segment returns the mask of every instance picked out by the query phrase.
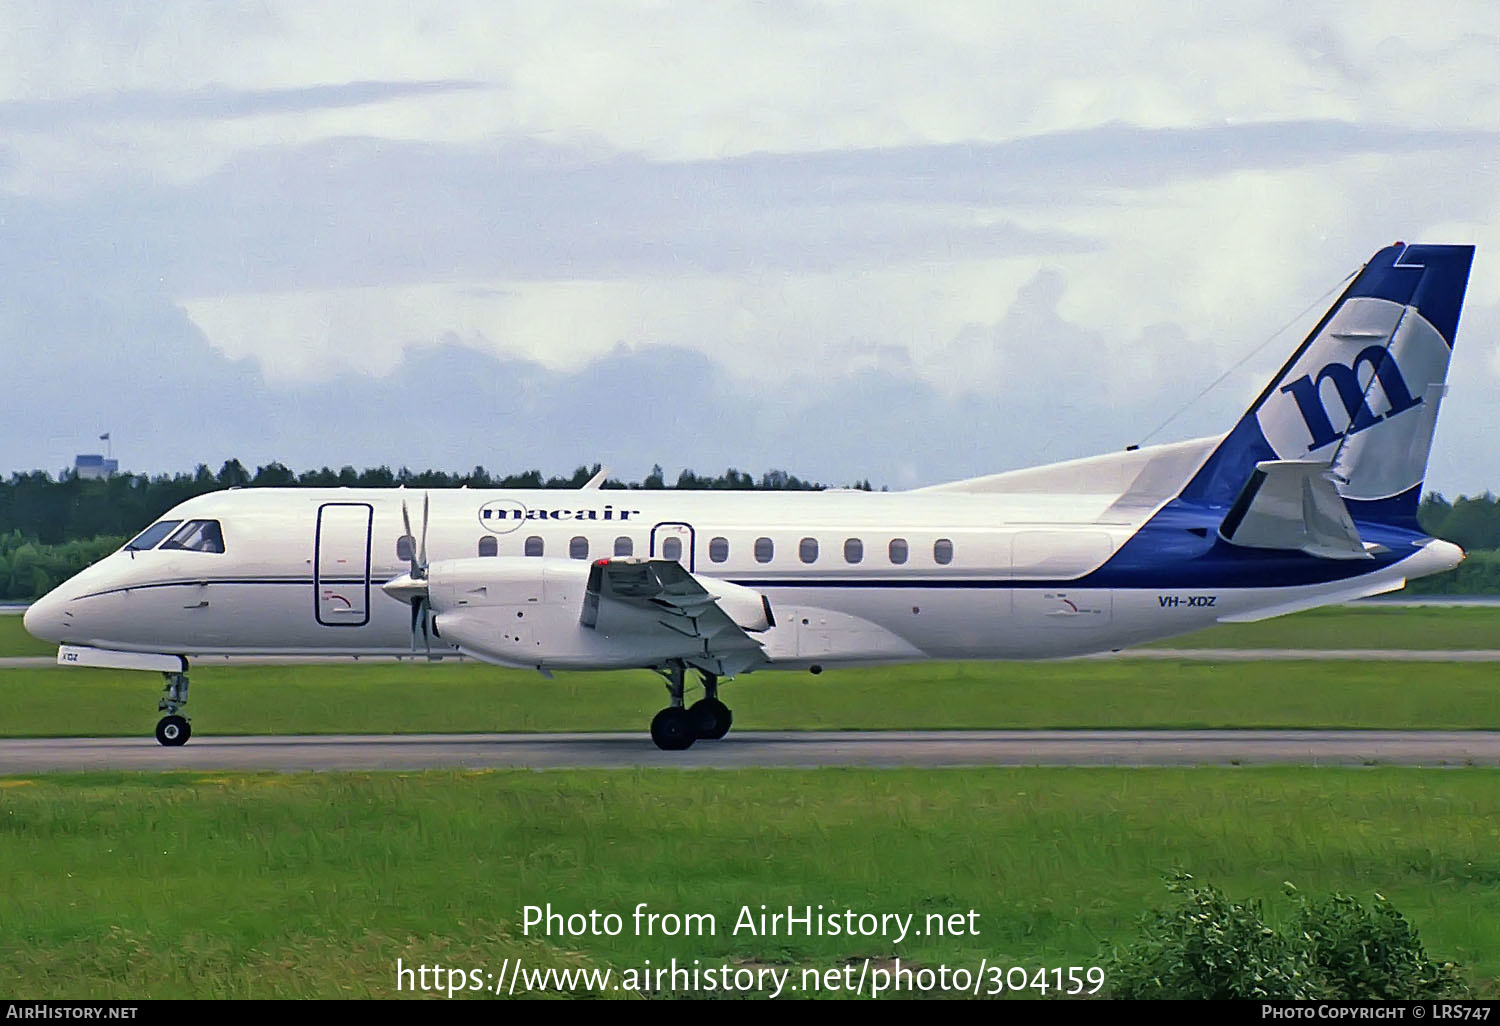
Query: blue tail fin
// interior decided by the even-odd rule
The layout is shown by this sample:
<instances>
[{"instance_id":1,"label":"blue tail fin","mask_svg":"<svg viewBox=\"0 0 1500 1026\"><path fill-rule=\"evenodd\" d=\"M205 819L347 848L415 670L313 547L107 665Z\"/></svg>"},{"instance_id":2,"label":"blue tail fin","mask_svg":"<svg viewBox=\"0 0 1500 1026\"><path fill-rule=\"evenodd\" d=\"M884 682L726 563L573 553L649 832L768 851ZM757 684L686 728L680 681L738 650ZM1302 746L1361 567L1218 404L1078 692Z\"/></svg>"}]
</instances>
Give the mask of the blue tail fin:
<instances>
[{"instance_id":1,"label":"blue tail fin","mask_svg":"<svg viewBox=\"0 0 1500 1026\"><path fill-rule=\"evenodd\" d=\"M1180 495L1183 501L1228 507L1261 461L1273 460L1327 463L1338 491L1356 520L1413 525L1474 250L1473 246L1396 244L1377 252L1325 314Z\"/></svg>"}]
</instances>

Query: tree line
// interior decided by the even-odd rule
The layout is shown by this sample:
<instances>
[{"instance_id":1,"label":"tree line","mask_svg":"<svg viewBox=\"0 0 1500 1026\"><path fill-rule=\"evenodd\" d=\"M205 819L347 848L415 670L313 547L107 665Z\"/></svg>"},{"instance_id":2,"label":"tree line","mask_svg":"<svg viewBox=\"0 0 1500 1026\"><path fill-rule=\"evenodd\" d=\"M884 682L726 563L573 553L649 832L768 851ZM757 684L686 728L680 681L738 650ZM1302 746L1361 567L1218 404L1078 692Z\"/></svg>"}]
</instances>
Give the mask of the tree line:
<instances>
[{"instance_id":1,"label":"tree line","mask_svg":"<svg viewBox=\"0 0 1500 1026\"><path fill-rule=\"evenodd\" d=\"M1467 557L1455 570L1414 581L1407 585L1407 592L1418 595L1500 595L1500 499L1487 490L1479 496L1461 496L1451 503L1439 493L1430 493L1422 499L1418 515L1420 525L1431 536L1453 542L1465 550Z\"/></svg>"}]
</instances>

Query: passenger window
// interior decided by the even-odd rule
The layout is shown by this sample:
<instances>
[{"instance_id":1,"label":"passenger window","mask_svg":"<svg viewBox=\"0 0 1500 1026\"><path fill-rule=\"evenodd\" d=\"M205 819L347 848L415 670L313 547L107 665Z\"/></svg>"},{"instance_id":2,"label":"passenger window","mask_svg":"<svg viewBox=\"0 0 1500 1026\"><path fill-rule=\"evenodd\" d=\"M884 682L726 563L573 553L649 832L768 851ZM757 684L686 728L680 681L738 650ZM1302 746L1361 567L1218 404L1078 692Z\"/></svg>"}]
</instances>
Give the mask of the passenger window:
<instances>
[{"instance_id":1,"label":"passenger window","mask_svg":"<svg viewBox=\"0 0 1500 1026\"><path fill-rule=\"evenodd\" d=\"M845 541L844 546L844 557L847 563L852 564L857 564L863 561L863 545L861 540L857 538L850 538Z\"/></svg>"},{"instance_id":2,"label":"passenger window","mask_svg":"<svg viewBox=\"0 0 1500 1026\"><path fill-rule=\"evenodd\" d=\"M663 540L662 547L662 557L669 560L680 560L682 556L682 543L680 539L676 537L669 537Z\"/></svg>"},{"instance_id":3,"label":"passenger window","mask_svg":"<svg viewBox=\"0 0 1500 1026\"><path fill-rule=\"evenodd\" d=\"M712 562L723 563L728 559L729 549L729 544L727 539L723 537L716 537L711 539L709 546L709 556Z\"/></svg>"},{"instance_id":4,"label":"passenger window","mask_svg":"<svg viewBox=\"0 0 1500 1026\"><path fill-rule=\"evenodd\" d=\"M524 543L524 554L527 556L535 556L539 557L543 555L544 547L543 539L539 536L529 536Z\"/></svg>"},{"instance_id":5,"label":"passenger window","mask_svg":"<svg viewBox=\"0 0 1500 1026\"><path fill-rule=\"evenodd\" d=\"M574 559L582 560L588 558L589 548L589 543L587 538L582 536L575 536L570 540L569 551L569 556Z\"/></svg>"},{"instance_id":6,"label":"passenger window","mask_svg":"<svg viewBox=\"0 0 1500 1026\"><path fill-rule=\"evenodd\" d=\"M492 536L486 536L479 539L477 549L479 557L493 557L498 555L498 540ZM408 544L408 552L411 548ZM405 539L409 542L409 538Z\"/></svg>"},{"instance_id":7,"label":"passenger window","mask_svg":"<svg viewBox=\"0 0 1500 1026\"><path fill-rule=\"evenodd\" d=\"M414 558L415 546L414 539L409 535L401 535L396 542L396 554L398 561L409 562ZM485 541L494 539L480 539L481 556Z\"/></svg>"},{"instance_id":8,"label":"passenger window","mask_svg":"<svg viewBox=\"0 0 1500 1026\"><path fill-rule=\"evenodd\" d=\"M934 545L934 559L939 564L946 565L952 562L954 553L952 541L947 539L938 539Z\"/></svg>"},{"instance_id":9,"label":"passenger window","mask_svg":"<svg viewBox=\"0 0 1500 1026\"><path fill-rule=\"evenodd\" d=\"M620 536L615 539L613 547L613 553L615 557L629 557L633 555L633 540L628 536Z\"/></svg>"},{"instance_id":10,"label":"passenger window","mask_svg":"<svg viewBox=\"0 0 1500 1026\"><path fill-rule=\"evenodd\" d=\"M768 563L772 560L774 552L774 548L772 540L765 537L761 537L756 540L754 546L754 554L756 561L763 564Z\"/></svg>"},{"instance_id":11,"label":"passenger window","mask_svg":"<svg viewBox=\"0 0 1500 1026\"><path fill-rule=\"evenodd\" d=\"M125 545L125 550L140 551L152 549L167 535L183 521L177 520L165 520L153 524Z\"/></svg>"},{"instance_id":12,"label":"passenger window","mask_svg":"<svg viewBox=\"0 0 1500 1026\"><path fill-rule=\"evenodd\" d=\"M896 538L892 540L889 544L888 550L890 562L897 565L904 564L908 558L908 545L905 539Z\"/></svg>"},{"instance_id":13,"label":"passenger window","mask_svg":"<svg viewBox=\"0 0 1500 1026\"><path fill-rule=\"evenodd\" d=\"M224 544L219 522L214 520L194 520L186 523L171 535L162 545L162 549L172 549L212 553L224 553Z\"/></svg>"},{"instance_id":14,"label":"passenger window","mask_svg":"<svg viewBox=\"0 0 1500 1026\"><path fill-rule=\"evenodd\" d=\"M799 557L803 563L812 563L816 561L818 557L819 548L817 540L811 537L802 539L799 545Z\"/></svg>"}]
</instances>

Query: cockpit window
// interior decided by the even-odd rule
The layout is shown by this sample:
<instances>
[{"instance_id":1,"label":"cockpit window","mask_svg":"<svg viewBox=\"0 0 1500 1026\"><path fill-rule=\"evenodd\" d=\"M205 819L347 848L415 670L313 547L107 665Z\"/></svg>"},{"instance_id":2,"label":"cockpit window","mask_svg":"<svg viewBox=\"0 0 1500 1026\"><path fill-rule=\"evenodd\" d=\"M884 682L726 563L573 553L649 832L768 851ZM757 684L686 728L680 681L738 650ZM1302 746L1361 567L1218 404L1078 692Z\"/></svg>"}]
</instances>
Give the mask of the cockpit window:
<instances>
[{"instance_id":1,"label":"cockpit window","mask_svg":"<svg viewBox=\"0 0 1500 1026\"><path fill-rule=\"evenodd\" d=\"M215 520L193 520L181 525L161 546L162 550L175 549L213 553L224 553L224 543L219 522Z\"/></svg>"},{"instance_id":2,"label":"cockpit window","mask_svg":"<svg viewBox=\"0 0 1500 1026\"><path fill-rule=\"evenodd\" d=\"M125 545L125 550L140 551L152 549L168 534L182 522L178 520L165 520L156 523L149 527Z\"/></svg>"}]
</instances>

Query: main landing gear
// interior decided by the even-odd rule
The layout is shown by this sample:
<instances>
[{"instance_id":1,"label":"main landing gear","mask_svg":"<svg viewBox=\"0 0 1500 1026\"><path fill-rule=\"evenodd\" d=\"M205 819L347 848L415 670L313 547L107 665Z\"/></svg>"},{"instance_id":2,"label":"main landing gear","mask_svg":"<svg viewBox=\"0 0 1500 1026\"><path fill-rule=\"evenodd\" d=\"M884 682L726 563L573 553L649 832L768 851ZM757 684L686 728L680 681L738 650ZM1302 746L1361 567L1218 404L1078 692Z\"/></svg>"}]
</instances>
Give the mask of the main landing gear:
<instances>
[{"instance_id":1,"label":"main landing gear","mask_svg":"<svg viewBox=\"0 0 1500 1026\"><path fill-rule=\"evenodd\" d=\"M719 740L727 734L732 724L732 711L718 699L718 676L700 670L706 697L685 708L684 697L686 666L683 662L674 660L662 671L670 697L671 704L656 715L651 723L651 735L654 742L661 750L675 751L687 749L697 740Z\"/></svg>"},{"instance_id":2,"label":"main landing gear","mask_svg":"<svg viewBox=\"0 0 1500 1026\"><path fill-rule=\"evenodd\" d=\"M179 713L188 700L189 681L186 673L163 673L166 680L163 696L159 702L158 710L166 713L156 725L155 735L160 745L174 747L186 744L191 736L191 728L188 719Z\"/></svg>"}]
</instances>

